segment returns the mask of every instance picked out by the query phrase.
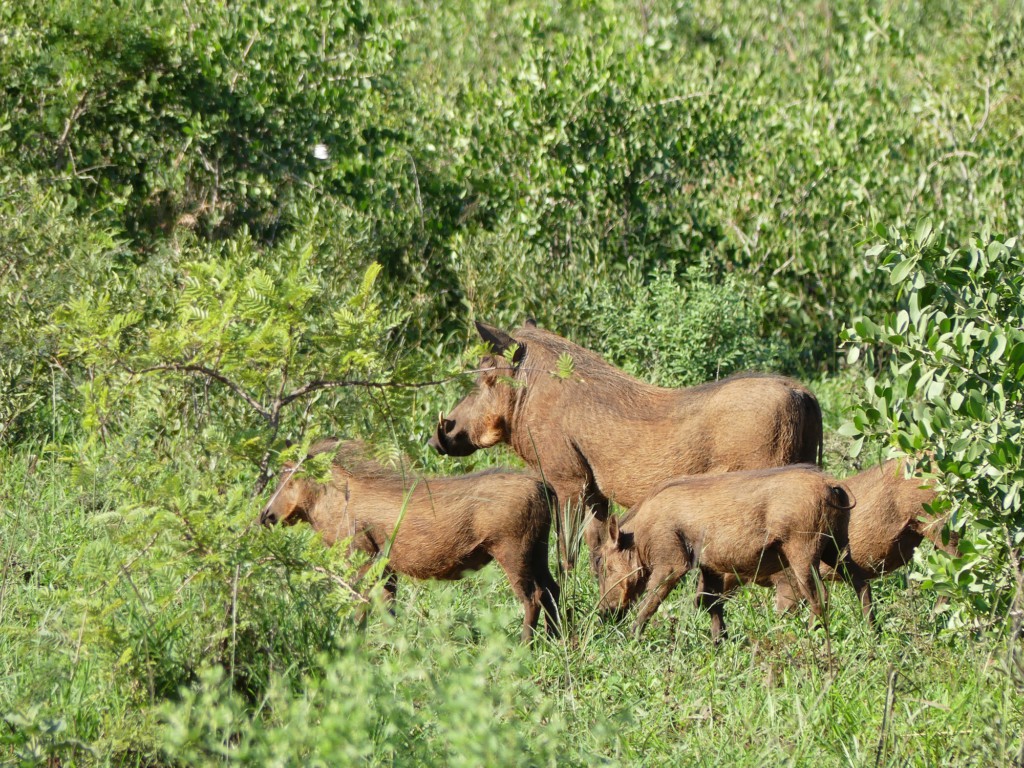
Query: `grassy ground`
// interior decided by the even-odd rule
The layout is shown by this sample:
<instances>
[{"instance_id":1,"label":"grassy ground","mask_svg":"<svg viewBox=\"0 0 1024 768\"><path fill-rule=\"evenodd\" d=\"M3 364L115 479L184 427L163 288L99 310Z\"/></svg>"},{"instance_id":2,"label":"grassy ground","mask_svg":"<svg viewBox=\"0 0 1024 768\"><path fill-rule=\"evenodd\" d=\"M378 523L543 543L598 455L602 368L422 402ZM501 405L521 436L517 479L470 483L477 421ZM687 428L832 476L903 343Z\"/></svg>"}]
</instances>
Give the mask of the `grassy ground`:
<instances>
[{"instance_id":1,"label":"grassy ground","mask_svg":"<svg viewBox=\"0 0 1024 768\"><path fill-rule=\"evenodd\" d=\"M947 634L933 614L934 597L898 574L881 581L876 591L883 631L877 635L862 621L852 589L834 588L829 633L806 628L807 615L777 617L766 589L740 591L726 609L732 637L716 650L709 642L709 619L692 606L693 578L685 579L638 642L628 634L628 625L602 622L595 614L596 588L584 562L564 580L565 639L517 646L520 610L499 570L492 567L455 584L401 582L395 617L376 608L361 634L345 598L331 602L310 588L310 564L232 578L174 580L174 561L127 542L125 524L73 479L66 464L20 452L4 457L0 494L2 579L0 590L0 758L13 764L337 764L342 758L380 764L601 764L915 766L1020 764L1024 718L1021 646L996 635ZM245 531L246 539L319 548L306 531ZM235 533L251 512L245 504L227 526ZM270 668L264 681L253 670Z\"/></svg>"}]
</instances>

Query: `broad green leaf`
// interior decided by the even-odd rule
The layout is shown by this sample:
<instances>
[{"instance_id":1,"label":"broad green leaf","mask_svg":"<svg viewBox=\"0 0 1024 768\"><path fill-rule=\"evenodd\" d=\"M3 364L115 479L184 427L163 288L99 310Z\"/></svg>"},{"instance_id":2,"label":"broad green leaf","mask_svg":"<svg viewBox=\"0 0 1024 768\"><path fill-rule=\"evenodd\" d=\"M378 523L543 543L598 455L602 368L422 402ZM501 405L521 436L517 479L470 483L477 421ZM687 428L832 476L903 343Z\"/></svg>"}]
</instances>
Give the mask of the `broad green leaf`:
<instances>
[{"instance_id":1,"label":"broad green leaf","mask_svg":"<svg viewBox=\"0 0 1024 768\"><path fill-rule=\"evenodd\" d=\"M891 272L889 280L890 284L895 285L903 282L910 273L917 265L917 257L910 257L898 263Z\"/></svg>"},{"instance_id":2,"label":"broad green leaf","mask_svg":"<svg viewBox=\"0 0 1024 768\"><path fill-rule=\"evenodd\" d=\"M1002 356L1007 346L1007 337L1001 333L994 333L989 337L988 348L988 352L990 359L994 362L998 361Z\"/></svg>"},{"instance_id":3,"label":"broad green leaf","mask_svg":"<svg viewBox=\"0 0 1024 768\"><path fill-rule=\"evenodd\" d=\"M924 219L917 224L914 235L914 241L920 246L924 246L928 240L932 232L932 222L928 219Z\"/></svg>"}]
</instances>

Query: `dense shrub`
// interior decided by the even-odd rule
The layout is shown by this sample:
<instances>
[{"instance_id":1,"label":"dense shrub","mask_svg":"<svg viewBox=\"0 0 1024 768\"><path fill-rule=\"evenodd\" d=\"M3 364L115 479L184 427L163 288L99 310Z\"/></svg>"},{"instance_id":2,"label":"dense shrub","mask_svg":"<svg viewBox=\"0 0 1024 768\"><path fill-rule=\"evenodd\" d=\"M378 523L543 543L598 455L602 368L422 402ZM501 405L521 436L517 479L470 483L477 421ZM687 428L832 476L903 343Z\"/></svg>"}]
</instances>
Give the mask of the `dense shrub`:
<instances>
[{"instance_id":1,"label":"dense shrub","mask_svg":"<svg viewBox=\"0 0 1024 768\"><path fill-rule=\"evenodd\" d=\"M82 286L92 283L107 284L108 290L118 293L124 290L126 266L131 264L130 253L115 232L98 224L88 211L81 212L73 199L42 187L34 177L0 177L0 365L0 445L18 442L32 436L65 431L70 421L68 403L77 382L76 371L68 371L58 357L59 338L46 330L57 308L80 293Z\"/></svg>"},{"instance_id":2,"label":"dense shrub","mask_svg":"<svg viewBox=\"0 0 1024 768\"><path fill-rule=\"evenodd\" d=\"M603 290L594 306L592 333L600 339L602 352L636 376L664 386L687 386L717 379L738 371L774 369L780 367L783 346L777 339L761 337L768 298L765 291L730 273L717 282L703 266L695 266L679 277L670 270L656 270L650 283L625 290Z\"/></svg>"},{"instance_id":3,"label":"dense shrub","mask_svg":"<svg viewBox=\"0 0 1024 768\"><path fill-rule=\"evenodd\" d=\"M6 4L0 14L5 42L0 47L0 108L5 128L0 134L0 157L23 170L46 174L82 202L111 212L143 251L155 233L181 225L208 233L231 232L244 223L254 232L267 234L276 227L283 207L310 184L341 192L358 185L376 144L363 118L380 105L378 83L386 77L398 38L369 6L346 0L311 5L290 0L259 5L126 2L113 5L71 0Z\"/></svg>"},{"instance_id":4,"label":"dense shrub","mask_svg":"<svg viewBox=\"0 0 1024 768\"><path fill-rule=\"evenodd\" d=\"M937 552L931 557L926 581L946 592L959 591L966 599L967 617L996 620L1024 593L1021 558L1024 535L1021 402L1024 395L1024 261L1016 239L972 238L958 246L947 231L934 231L926 221L913 234L893 231L867 253L870 258L881 257L880 267L899 290L902 308L878 318L859 318L844 335L852 344L848 359L856 361L864 345L871 353L879 370L867 379L865 400L844 430L856 438L855 451L866 437L881 435L901 452L917 457L926 451L934 461L943 500L941 507L952 511L951 527L966 534L961 540L962 557L951 561Z\"/></svg>"},{"instance_id":5,"label":"dense shrub","mask_svg":"<svg viewBox=\"0 0 1024 768\"><path fill-rule=\"evenodd\" d=\"M202 675L199 685L185 691L181 701L163 708L162 750L173 764L194 765L209 762L270 765L351 763L470 766L491 765L590 765L570 737L565 723L530 681L523 653L510 648L507 639L494 638L476 647L444 652L410 645L401 637L389 651L358 648L324 658L322 668L301 680L279 681L268 690L259 717L225 683L223 669L213 668ZM509 682L496 685L496 675Z\"/></svg>"},{"instance_id":6,"label":"dense shrub","mask_svg":"<svg viewBox=\"0 0 1024 768\"><path fill-rule=\"evenodd\" d=\"M338 265L328 245L293 235L270 249L261 249L244 233L220 244L185 246L161 286L168 308L160 315L147 318L151 298L139 293L116 303L102 284L68 301L56 312L52 334L59 337L62 356L87 372L78 389L82 397L82 422L94 438L174 440L178 435L195 435L204 454L243 458L260 468L259 490L269 476L271 456L291 441L309 440L310 407L324 397L336 416L319 425L341 435L358 433L372 402L361 393L379 383L385 388L402 386L401 361L392 354L388 334L403 321L403 313L383 309L374 283L381 268L372 263L361 277L352 264Z\"/></svg>"}]
</instances>

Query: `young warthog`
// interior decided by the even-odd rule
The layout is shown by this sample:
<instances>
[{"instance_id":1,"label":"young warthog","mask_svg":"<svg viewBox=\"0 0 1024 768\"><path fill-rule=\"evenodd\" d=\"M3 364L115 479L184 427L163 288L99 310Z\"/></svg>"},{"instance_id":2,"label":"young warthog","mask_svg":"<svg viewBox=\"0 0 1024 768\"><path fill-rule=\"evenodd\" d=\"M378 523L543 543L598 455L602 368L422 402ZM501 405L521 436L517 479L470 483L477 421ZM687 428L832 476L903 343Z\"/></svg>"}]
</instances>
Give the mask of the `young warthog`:
<instances>
[{"instance_id":1,"label":"young warthog","mask_svg":"<svg viewBox=\"0 0 1024 768\"><path fill-rule=\"evenodd\" d=\"M822 613L814 579L821 559L835 563L843 543L833 535L852 503L845 488L810 464L715 475L681 477L663 483L619 522L614 516L608 519L608 534L598 552L598 570L601 595L598 611L622 613L646 591L633 628L639 636L648 620L679 581L691 568L699 568L698 602L712 613L712 638L717 644L725 631L723 608L723 574L733 575L740 582L757 581L789 567L800 592L809 600L814 614L820 618Z\"/></svg>"},{"instance_id":2,"label":"young warthog","mask_svg":"<svg viewBox=\"0 0 1024 768\"><path fill-rule=\"evenodd\" d=\"M483 359L476 390L459 402L447 417L442 416L430 443L438 452L459 457L504 441L555 488L561 502L576 510L581 503L591 509L595 520L585 531L592 554L600 542L610 499L627 508L638 504L656 484L676 476L723 472L820 461L822 438L822 414L814 394L796 381L776 375L741 375L687 389L667 389L640 382L586 349L529 322L512 335L478 322L477 330L494 352ZM574 372L567 378L552 376L564 355L572 358ZM562 560L571 565L573 559L559 529ZM502 355L514 348L509 360Z\"/></svg>"},{"instance_id":3,"label":"young warthog","mask_svg":"<svg viewBox=\"0 0 1024 768\"><path fill-rule=\"evenodd\" d=\"M373 556L388 552L386 595L394 598L396 572L420 579L458 579L467 571L476 570L496 559L525 609L522 640L530 640L543 607L548 634L557 636L559 587L547 567L547 545L550 528L549 504L556 504L554 492L542 482L521 473L488 471L451 478L423 478L403 475L367 458L365 448L360 443L325 440L311 447L309 457L326 452L335 453L331 480L326 484L294 475L295 465L286 462L281 481L260 515L261 524L309 522L329 545L340 539L351 538L351 547Z\"/></svg>"},{"instance_id":4,"label":"young warthog","mask_svg":"<svg viewBox=\"0 0 1024 768\"><path fill-rule=\"evenodd\" d=\"M869 581L907 565L920 542L927 538L939 549L954 557L959 555L957 533L952 533L946 543L942 538L944 520L929 513L923 506L935 500L936 494L928 480L917 477L906 478L903 460L890 460L881 465L842 480L856 498L858 506L849 513L848 532L849 552L840 569L822 568L822 578L834 581L856 578L863 586L858 590L864 615L877 627ZM771 577L776 589L776 606L779 611L789 610L799 602L799 596L784 572Z\"/></svg>"}]
</instances>

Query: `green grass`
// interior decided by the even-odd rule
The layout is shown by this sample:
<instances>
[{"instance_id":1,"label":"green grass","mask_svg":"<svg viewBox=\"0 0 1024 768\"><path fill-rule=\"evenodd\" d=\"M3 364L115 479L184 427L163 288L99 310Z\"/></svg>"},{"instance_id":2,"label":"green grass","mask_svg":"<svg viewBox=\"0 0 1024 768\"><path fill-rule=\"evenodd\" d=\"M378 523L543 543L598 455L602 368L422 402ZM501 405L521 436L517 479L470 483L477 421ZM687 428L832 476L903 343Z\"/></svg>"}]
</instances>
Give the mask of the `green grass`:
<instances>
[{"instance_id":1,"label":"green grass","mask_svg":"<svg viewBox=\"0 0 1024 768\"><path fill-rule=\"evenodd\" d=\"M63 464L43 458L31 469L27 451L5 455L0 490L3 527L0 627L0 754L5 762L116 765L237 763L290 764L360 759L375 764L609 764L911 766L1017 764L1024 721L1020 645L999 636L944 633L932 612L934 598L896 573L875 589L883 631L878 636L862 621L853 591L841 585L832 590L829 637L806 626L807 615L776 617L768 590L743 589L726 608L732 637L717 649L711 646L708 617L692 606L693 578L688 577L664 605L640 642L628 635L628 624L607 623L595 616L596 588L584 562L564 581L565 639L518 646L521 612L502 574L492 566L455 584L401 581L395 617L377 608L361 633L344 598L328 602L305 582L313 574L301 563L277 584L249 583L196 586L171 603L145 564L155 554L126 545L124 520L112 522L96 499L77 488ZM288 541L319 549L301 530L253 530L245 535L262 545ZM173 678L181 649L205 647L208 657L187 659L191 673ZM233 632L210 644L230 623L220 599L237 591ZM288 636L287 643L266 647L260 626ZM105 591L132 572L134 587ZM266 681L242 673L269 664ZM148 664L131 658L149 646ZM237 673L231 686L229 657Z\"/></svg>"}]
</instances>

